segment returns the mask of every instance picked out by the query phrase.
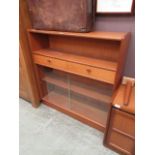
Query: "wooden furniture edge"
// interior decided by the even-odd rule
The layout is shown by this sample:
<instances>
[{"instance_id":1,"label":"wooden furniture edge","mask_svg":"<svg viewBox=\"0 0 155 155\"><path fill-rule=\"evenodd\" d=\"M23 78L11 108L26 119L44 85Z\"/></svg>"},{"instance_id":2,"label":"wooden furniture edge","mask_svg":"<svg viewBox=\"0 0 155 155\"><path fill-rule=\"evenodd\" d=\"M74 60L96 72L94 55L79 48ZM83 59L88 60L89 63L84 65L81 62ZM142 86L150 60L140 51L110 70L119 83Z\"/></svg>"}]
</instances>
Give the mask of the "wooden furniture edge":
<instances>
[{"instance_id":1,"label":"wooden furniture edge","mask_svg":"<svg viewBox=\"0 0 155 155\"><path fill-rule=\"evenodd\" d=\"M44 104L55 109L64 113L82 122L90 126L99 130L99 131L104 132L106 127L105 127L94 121L88 118L77 113L70 110L65 109L57 105L53 104L52 103L47 101L43 99L42 99Z\"/></svg>"},{"instance_id":2,"label":"wooden furniture edge","mask_svg":"<svg viewBox=\"0 0 155 155\"><path fill-rule=\"evenodd\" d=\"M103 145L117 152L118 153L122 154L122 152L118 150L120 149L121 150L122 149L125 153L125 150L121 148L117 149L114 147L110 145L106 142L108 134L108 133L110 126L111 115L113 108L119 110L117 111L121 111L127 113L128 115L132 115L135 116L135 113L130 113L132 112L127 111L114 107L113 103L114 99L116 96L119 90L119 86L118 85L117 90L116 88L112 97L112 104L109 111L107 119L107 124L106 125L104 137L103 141ZM127 137L132 139L135 140L135 138L130 137L132 136L127 136ZM122 83L119 85L123 85L123 81ZM133 84L129 86L132 86L133 88L133 85ZM133 83L133 79L132 78L132 83ZM128 89L128 87L125 88ZM128 94L129 96L129 93Z\"/></svg>"},{"instance_id":3,"label":"wooden furniture edge","mask_svg":"<svg viewBox=\"0 0 155 155\"><path fill-rule=\"evenodd\" d=\"M133 77L131 82L129 79L129 83L130 83L128 87L127 83L128 85L128 82L124 84L123 82L120 86L119 86L115 92L112 97L112 106L117 108L121 111L135 115L135 89ZM125 104L126 102L127 99L128 104ZM129 88L130 87L132 88Z\"/></svg>"},{"instance_id":4,"label":"wooden furniture edge","mask_svg":"<svg viewBox=\"0 0 155 155\"><path fill-rule=\"evenodd\" d=\"M129 41L131 37L131 33L128 32L123 40L122 40L120 48L120 52L118 60L120 60L117 66L116 76L115 77L115 81L114 90L116 90L121 83L122 79L123 70L125 66L125 64L127 53L128 48L129 44Z\"/></svg>"},{"instance_id":5,"label":"wooden furniture edge","mask_svg":"<svg viewBox=\"0 0 155 155\"><path fill-rule=\"evenodd\" d=\"M47 67L54 69L60 70L62 71L76 75L79 75L85 77L102 82L114 85L115 76L116 72L110 71L103 69L101 69L85 65L75 63L53 58L39 55L33 55L33 57L35 64L41 65ZM89 70L93 70L95 71L91 73L95 74L92 77L92 74L89 74ZM75 68L76 66L77 71L73 70L74 66ZM77 68L79 68L83 71L79 71ZM105 77L104 78L102 77L103 73ZM99 71L102 71L101 74L98 73L101 73ZM98 74L100 76L97 76Z\"/></svg>"},{"instance_id":6,"label":"wooden furniture edge","mask_svg":"<svg viewBox=\"0 0 155 155\"><path fill-rule=\"evenodd\" d=\"M108 148L110 148L110 149L115 151L116 152L120 154L125 154L123 155L131 154L124 149L116 145L114 147L114 144L108 144L107 141L106 141L109 135L108 134L110 126L111 120L110 122L111 117L110 116L112 112L113 108L117 110L118 111L120 111L126 113L127 115L131 115L135 116L136 115L127 112L127 113L123 111L112 106L110 112L109 117L107 122L107 126L106 127L103 141L103 145ZM116 128L115 130L113 129L114 132L118 132L117 133L122 135L134 141L135 141L135 137L130 136L130 135L124 133L120 133L120 131L116 131Z\"/></svg>"},{"instance_id":7,"label":"wooden furniture edge","mask_svg":"<svg viewBox=\"0 0 155 155\"><path fill-rule=\"evenodd\" d=\"M115 62L110 61L106 60L100 60L96 58L90 58L85 56L81 56L72 54L64 53L60 51L49 49L43 49L39 50L33 51L33 54L35 54L48 57L70 62L74 63L79 64L90 66L92 67L106 70L116 72L117 67L117 63ZM89 63L91 62L93 61L97 62L93 64ZM66 58L63 58L64 57Z\"/></svg>"},{"instance_id":8,"label":"wooden furniture edge","mask_svg":"<svg viewBox=\"0 0 155 155\"><path fill-rule=\"evenodd\" d=\"M78 37L88 38L95 39L104 39L116 41L120 41L124 39L129 32L115 32L99 31L95 31L84 33L67 32L55 31L40 30L36 29L35 29L27 29L27 32L34 33L42 34L53 35L63 36Z\"/></svg>"},{"instance_id":9,"label":"wooden furniture edge","mask_svg":"<svg viewBox=\"0 0 155 155\"><path fill-rule=\"evenodd\" d=\"M22 50L20 43L19 46L19 64L20 62L19 66L19 68L21 64L22 70L25 74L25 80L28 80L28 77L26 67L25 61ZM26 88L27 89L26 93L25 91L19 90L19 97L24 99L29 102L30 102L30 98L29 89L30 89L28 84ZM19 78L21 75L20 76L21 73L19 73L19 74ZM19 86L21 84L19 81ZM20 72L20 70L18 71Z\"/></svg>"},{"instance_id":10,"label":"wooden furniture edge","mask_svg":"<svg viewBox=\"0 0 155 155\"><path fill-rule=\"evenodd\" d=\"M40 104L40 99L38 91L38 88L36 82L35 76L33 74L34 70L33 66L32 57L29 46L28 42L27 33L26 31L28 27L31 27L31 24L29 19L29 15L26 13L28 12L27 3L24 1L20 0L19 6L20 5L19 12L20 10L19 23L19 33L20 45L23 50L23 56L26 67L26 74L28 75L29 87L30 100L31 100L33 108L34 107L38 107ZM25 19L22 18L24 17Z\"/></svg>"}]
</instances>

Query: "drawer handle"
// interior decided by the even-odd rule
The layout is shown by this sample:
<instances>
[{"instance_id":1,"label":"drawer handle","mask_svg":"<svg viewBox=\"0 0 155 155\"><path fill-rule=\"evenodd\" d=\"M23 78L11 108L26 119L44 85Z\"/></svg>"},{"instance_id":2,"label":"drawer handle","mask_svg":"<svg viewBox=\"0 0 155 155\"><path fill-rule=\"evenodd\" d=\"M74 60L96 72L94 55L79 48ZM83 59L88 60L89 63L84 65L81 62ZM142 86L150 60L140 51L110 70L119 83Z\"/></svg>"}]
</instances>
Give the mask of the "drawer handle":
<instances>
[{"instance_id":1,"label":"drawer handle","mask_svg":"<svg viewBox=\"0 0 155 155\"><path fill-rule=\"evenodd\" d=\"M130 81L128 81L125 88L124 95L124 105L127 106L128 106L131 95L132 89L132 82Z\"/></svg>"},{"instance_id":2,"label":"drawer handle","mask_svg":"<svg viewBox=\"0 0 155 155\"><path fill-rule=\"evenodd\" d=\"M89 73L91 73L91 69L87 69L85 70Z\"/></svg>"},{"instance_id":3,"label":"drawer handle","mask_svg":"<svg viewBox=\"0 0 155 155\"><path fill-rule=\"evenodd\" d=\"M49 59L46 61L49 63L51 63L51 60Z\"/></svg>"}]
</instances>

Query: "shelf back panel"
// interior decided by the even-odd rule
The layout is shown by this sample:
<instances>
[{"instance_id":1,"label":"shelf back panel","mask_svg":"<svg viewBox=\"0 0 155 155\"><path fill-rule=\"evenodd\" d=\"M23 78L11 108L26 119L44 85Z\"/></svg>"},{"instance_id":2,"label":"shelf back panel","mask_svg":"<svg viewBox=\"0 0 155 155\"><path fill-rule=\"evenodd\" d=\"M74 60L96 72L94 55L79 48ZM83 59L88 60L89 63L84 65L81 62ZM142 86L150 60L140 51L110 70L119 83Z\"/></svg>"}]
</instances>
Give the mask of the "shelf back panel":
<instances>
[{"instance_id":1,"label":"shelf back panel","mask_svg":"<svg viewBox=\"0 0 155 155\"><path fill-rule=\"evenodd\" d=\"M35 33L37 34L33 33L28 33L28 37L31 50L32 51L41 50L39 49L49 48L49 36L47 35L39 34Z\"/></svg>"},{"instance_id":2,"label":"shelf back panel","mask_svg":"<svg viewBox=\"0 0 155 155\"><path fill-rule=\"evenodd\" d=\"M101 59L103 59L116 62L118 61L120 46L120 42L118 41L100 40L85 38L80 38L61 36L49 36L49 47L52 49L68 53L73 54L89 57Z\"/></svg>"}]
</instances>

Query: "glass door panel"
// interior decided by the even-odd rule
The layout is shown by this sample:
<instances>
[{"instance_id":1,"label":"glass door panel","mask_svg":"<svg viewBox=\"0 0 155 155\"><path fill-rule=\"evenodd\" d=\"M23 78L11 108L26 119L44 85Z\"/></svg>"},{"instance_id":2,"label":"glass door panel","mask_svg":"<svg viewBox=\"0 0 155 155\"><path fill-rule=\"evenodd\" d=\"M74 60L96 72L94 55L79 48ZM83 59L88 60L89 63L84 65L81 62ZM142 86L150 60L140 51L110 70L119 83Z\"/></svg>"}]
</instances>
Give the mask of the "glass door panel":
<instances>
[{"instance_id":1,"label":"glass door panel","mask_svg":"<svg viewBox=\"0 0 155 155\"><path fill-rule=\"evenodd\" d=\"M70 106L68 100L69 102L69 80L68 75L62 72L52 69L44 68L43 72L44 74L42 80L45 84L47 89L47 95L42 99L48 101L53 103L51 104L55 104L64 108L68 109Z\"/></svg>"},{"instance_id":2,"label":"glass door panel","mask_svg":"<svg viewBox=\"0 0 155 155\"><path fill-rule=\"evenodd\" d=\"M96 81L90 79L72 75L70 75L70 98L71 110L76 112L102 125L105 125L106 123L108 111L111 103L112 91L112 86Z\"/></svg>"}]
</instances>

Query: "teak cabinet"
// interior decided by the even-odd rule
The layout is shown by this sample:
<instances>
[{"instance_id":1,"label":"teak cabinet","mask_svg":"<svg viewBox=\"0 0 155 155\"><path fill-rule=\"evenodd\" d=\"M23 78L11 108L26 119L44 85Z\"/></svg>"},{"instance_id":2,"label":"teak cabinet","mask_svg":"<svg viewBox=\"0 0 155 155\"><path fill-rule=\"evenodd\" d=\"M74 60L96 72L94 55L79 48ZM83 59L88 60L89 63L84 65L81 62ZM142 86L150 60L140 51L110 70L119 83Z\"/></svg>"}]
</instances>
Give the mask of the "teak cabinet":
<instances>
[{"instance_id":1,"label":"teak cabinet","mask_svg":"<svg viewBox=\"0 0 155 155\"><path fill-rule=\"evenodd\" d=\"M107 116L110 108L113 92L117 87L121 81L123 69L129 41L130 35L129 33L109 32L101 32L79 33L66 32L48 31L32 29L28 29L28 34L29 42L35 67L35 72L39 89L40 94L40 98L44 103L61 111L81 121L102 131L106 128Z\"/></svg>"},{"instance_id":2,"label":"teak cabinet","mask_svg":"<svg viewBox=\"0 0 155 155\"><path fill-rule=\"evenodd\" d=\"M30 99L28 84L29 83L26 72L26 67L25 62L23 57L23 53L20 45L19 52L19 96L25 99L26 100L30 101Z\"/></svg>"},{"instance_id":3,"label":"teak cabinet","mask_svg":"<svg viewBox=\"0 0 155 155\"><path fill-rule=\"evenodd\" d=\"M134 99L134 95L135 95L134 91L134 87L133 87L128 91L129 90L126 91L126 87L125 85L121 85L117 91L117 92L113 101L111 110L109 118L108 123L104 140L104 144L108 147L118 152L119 153L126 155L134 155L135 153L135 109L134 104L135 106ZM124 101L125 98L127 97L126 92L129 92L130 91L128 98L128 102L127 105Z\"/></svg>"},{"instance_id":4,"label":"teak cabinet","mask_svg":"<svg viewBox=\"0 0 155 155\"><path fill-rule=\"evenodd\" d=\"M19 96L31 102L33 106L34 107L38 107L40 104L40 99L38 91L38 89L34 73L32 58L31 49L30 51L27 34L27 29L32 27L31 26L27 6L27 4L25 0L20 0L19 3L19 45L20 43L19 52L19 91Z\"/></svg>"}]
</instances>

